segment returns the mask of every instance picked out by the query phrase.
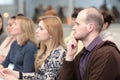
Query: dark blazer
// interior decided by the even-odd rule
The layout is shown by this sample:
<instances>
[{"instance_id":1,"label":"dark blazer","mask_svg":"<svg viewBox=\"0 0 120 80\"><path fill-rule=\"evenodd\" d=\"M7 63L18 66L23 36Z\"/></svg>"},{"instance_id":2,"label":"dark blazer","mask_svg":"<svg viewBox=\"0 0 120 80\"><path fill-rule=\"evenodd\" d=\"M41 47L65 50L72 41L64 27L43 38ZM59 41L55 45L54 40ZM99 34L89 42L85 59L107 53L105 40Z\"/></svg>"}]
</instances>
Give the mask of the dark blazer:
<instances>
[{"instance_id":1,"label":"dark blazer","mask_svg":"<svg viewBox=\"0 0 120 80\"><path fill-rule=\"evenodd\" d=\"M83 80L116 80L120 80L120 52L114 43L113 43L109 41L104 41L106 42L103 42L94 48L91 53L90 57L86 66L86 67L85 71L83 75ZM59 77L59 80L78 80L82 80L82 79L80 79L80 72L79 68L80 64L81 52L75 57L74 61L65 61L64 59L63 67L61 69Z\"/></svg>"}]
</instances>

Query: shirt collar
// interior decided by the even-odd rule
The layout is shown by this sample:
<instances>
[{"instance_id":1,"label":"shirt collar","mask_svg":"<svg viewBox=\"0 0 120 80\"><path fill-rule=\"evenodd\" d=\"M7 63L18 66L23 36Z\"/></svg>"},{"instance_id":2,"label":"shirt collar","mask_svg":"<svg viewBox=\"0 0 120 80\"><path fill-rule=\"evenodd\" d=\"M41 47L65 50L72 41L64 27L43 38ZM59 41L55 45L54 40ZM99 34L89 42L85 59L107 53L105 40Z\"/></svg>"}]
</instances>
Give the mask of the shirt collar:
<instances>
[{"instance_id":1,"label":"shirt collar","mask_svg":"<svg viewBox=\"0 0 120 80\"><path fill-rule=\"evenodd\" d=\"M99 36L97 36L88 46L86 49L91 52L95 46L101 43L102 41L101 37Z\"/></svg>"}]
</instances>

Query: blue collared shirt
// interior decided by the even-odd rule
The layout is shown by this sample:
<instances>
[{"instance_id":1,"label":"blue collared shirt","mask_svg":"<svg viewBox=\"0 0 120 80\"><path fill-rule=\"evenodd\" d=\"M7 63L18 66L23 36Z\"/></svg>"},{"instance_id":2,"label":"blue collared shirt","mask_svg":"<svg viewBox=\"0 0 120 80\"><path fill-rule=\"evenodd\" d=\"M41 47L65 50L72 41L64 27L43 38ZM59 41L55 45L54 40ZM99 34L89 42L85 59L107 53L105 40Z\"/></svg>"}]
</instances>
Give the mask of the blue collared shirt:
<instances>
[{"instance_id":1,"label":"blue collared shirt","mask_svg":"<svg viewBox=\"0 0 120 80\"><path fill-rule=\"evenodd\" d=\"M80 61L80 73L81 75L80 74L81 78L82 79L86 66L87 63L89 59L91 52L95 47L97 45L102 42L102 38L101 40L100 36L97 37L89 44L87 48L84 47L82 50L81 54L82 52L82 55Z\"/></svg>"}]
</instances>

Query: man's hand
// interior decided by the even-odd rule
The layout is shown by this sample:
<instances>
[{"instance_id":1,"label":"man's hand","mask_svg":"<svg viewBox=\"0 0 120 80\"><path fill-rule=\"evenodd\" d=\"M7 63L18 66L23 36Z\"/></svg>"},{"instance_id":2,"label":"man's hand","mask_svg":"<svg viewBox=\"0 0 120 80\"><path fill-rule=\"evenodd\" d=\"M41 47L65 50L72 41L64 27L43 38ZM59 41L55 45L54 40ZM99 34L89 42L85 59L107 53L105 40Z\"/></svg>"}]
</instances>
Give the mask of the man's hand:
<instances>
[{"instance_id":1,"label":"man's hand","mask_svg":"<svg viewBox=\"0 0 120 80\"><path fill-rule=\"evenodd\" d=\"M69 42L68 41L67 50L66 61L72 61L73 60L76 53L77 53L78 47L78 42L79 41L75 40L76 39L72 36Z\"/></svg>"}]
</instances>

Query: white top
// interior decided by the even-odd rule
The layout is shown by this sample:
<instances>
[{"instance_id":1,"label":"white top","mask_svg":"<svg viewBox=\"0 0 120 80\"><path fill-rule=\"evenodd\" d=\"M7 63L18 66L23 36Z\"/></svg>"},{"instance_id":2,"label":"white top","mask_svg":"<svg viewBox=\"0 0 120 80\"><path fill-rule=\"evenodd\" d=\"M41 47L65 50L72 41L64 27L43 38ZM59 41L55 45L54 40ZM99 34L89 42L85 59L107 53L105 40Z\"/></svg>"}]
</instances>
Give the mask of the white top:
<instances>
[{"instance_id":1,"label":"white top","mask_svg":"<svg viewBox=\"0 0 120 80\"><path fill-rule=\"evenodd\" d=\"M100 35L103 40L104 41L108 40L114 42L112 33L107 30L105 30L101 32Z\"/></svg>"},{"instance_id":2,"label":"white top","mask_svg":"<svg viewBox=\"0 0 120 80\"><path fill-rule=\"evenodd\" d=\"M15 39L11 36L9 36L6 38L5 39L0 46L0 55L8 56L7 55L10 49L10 47L12 43Z\"/></svg>"}]
</instances>

